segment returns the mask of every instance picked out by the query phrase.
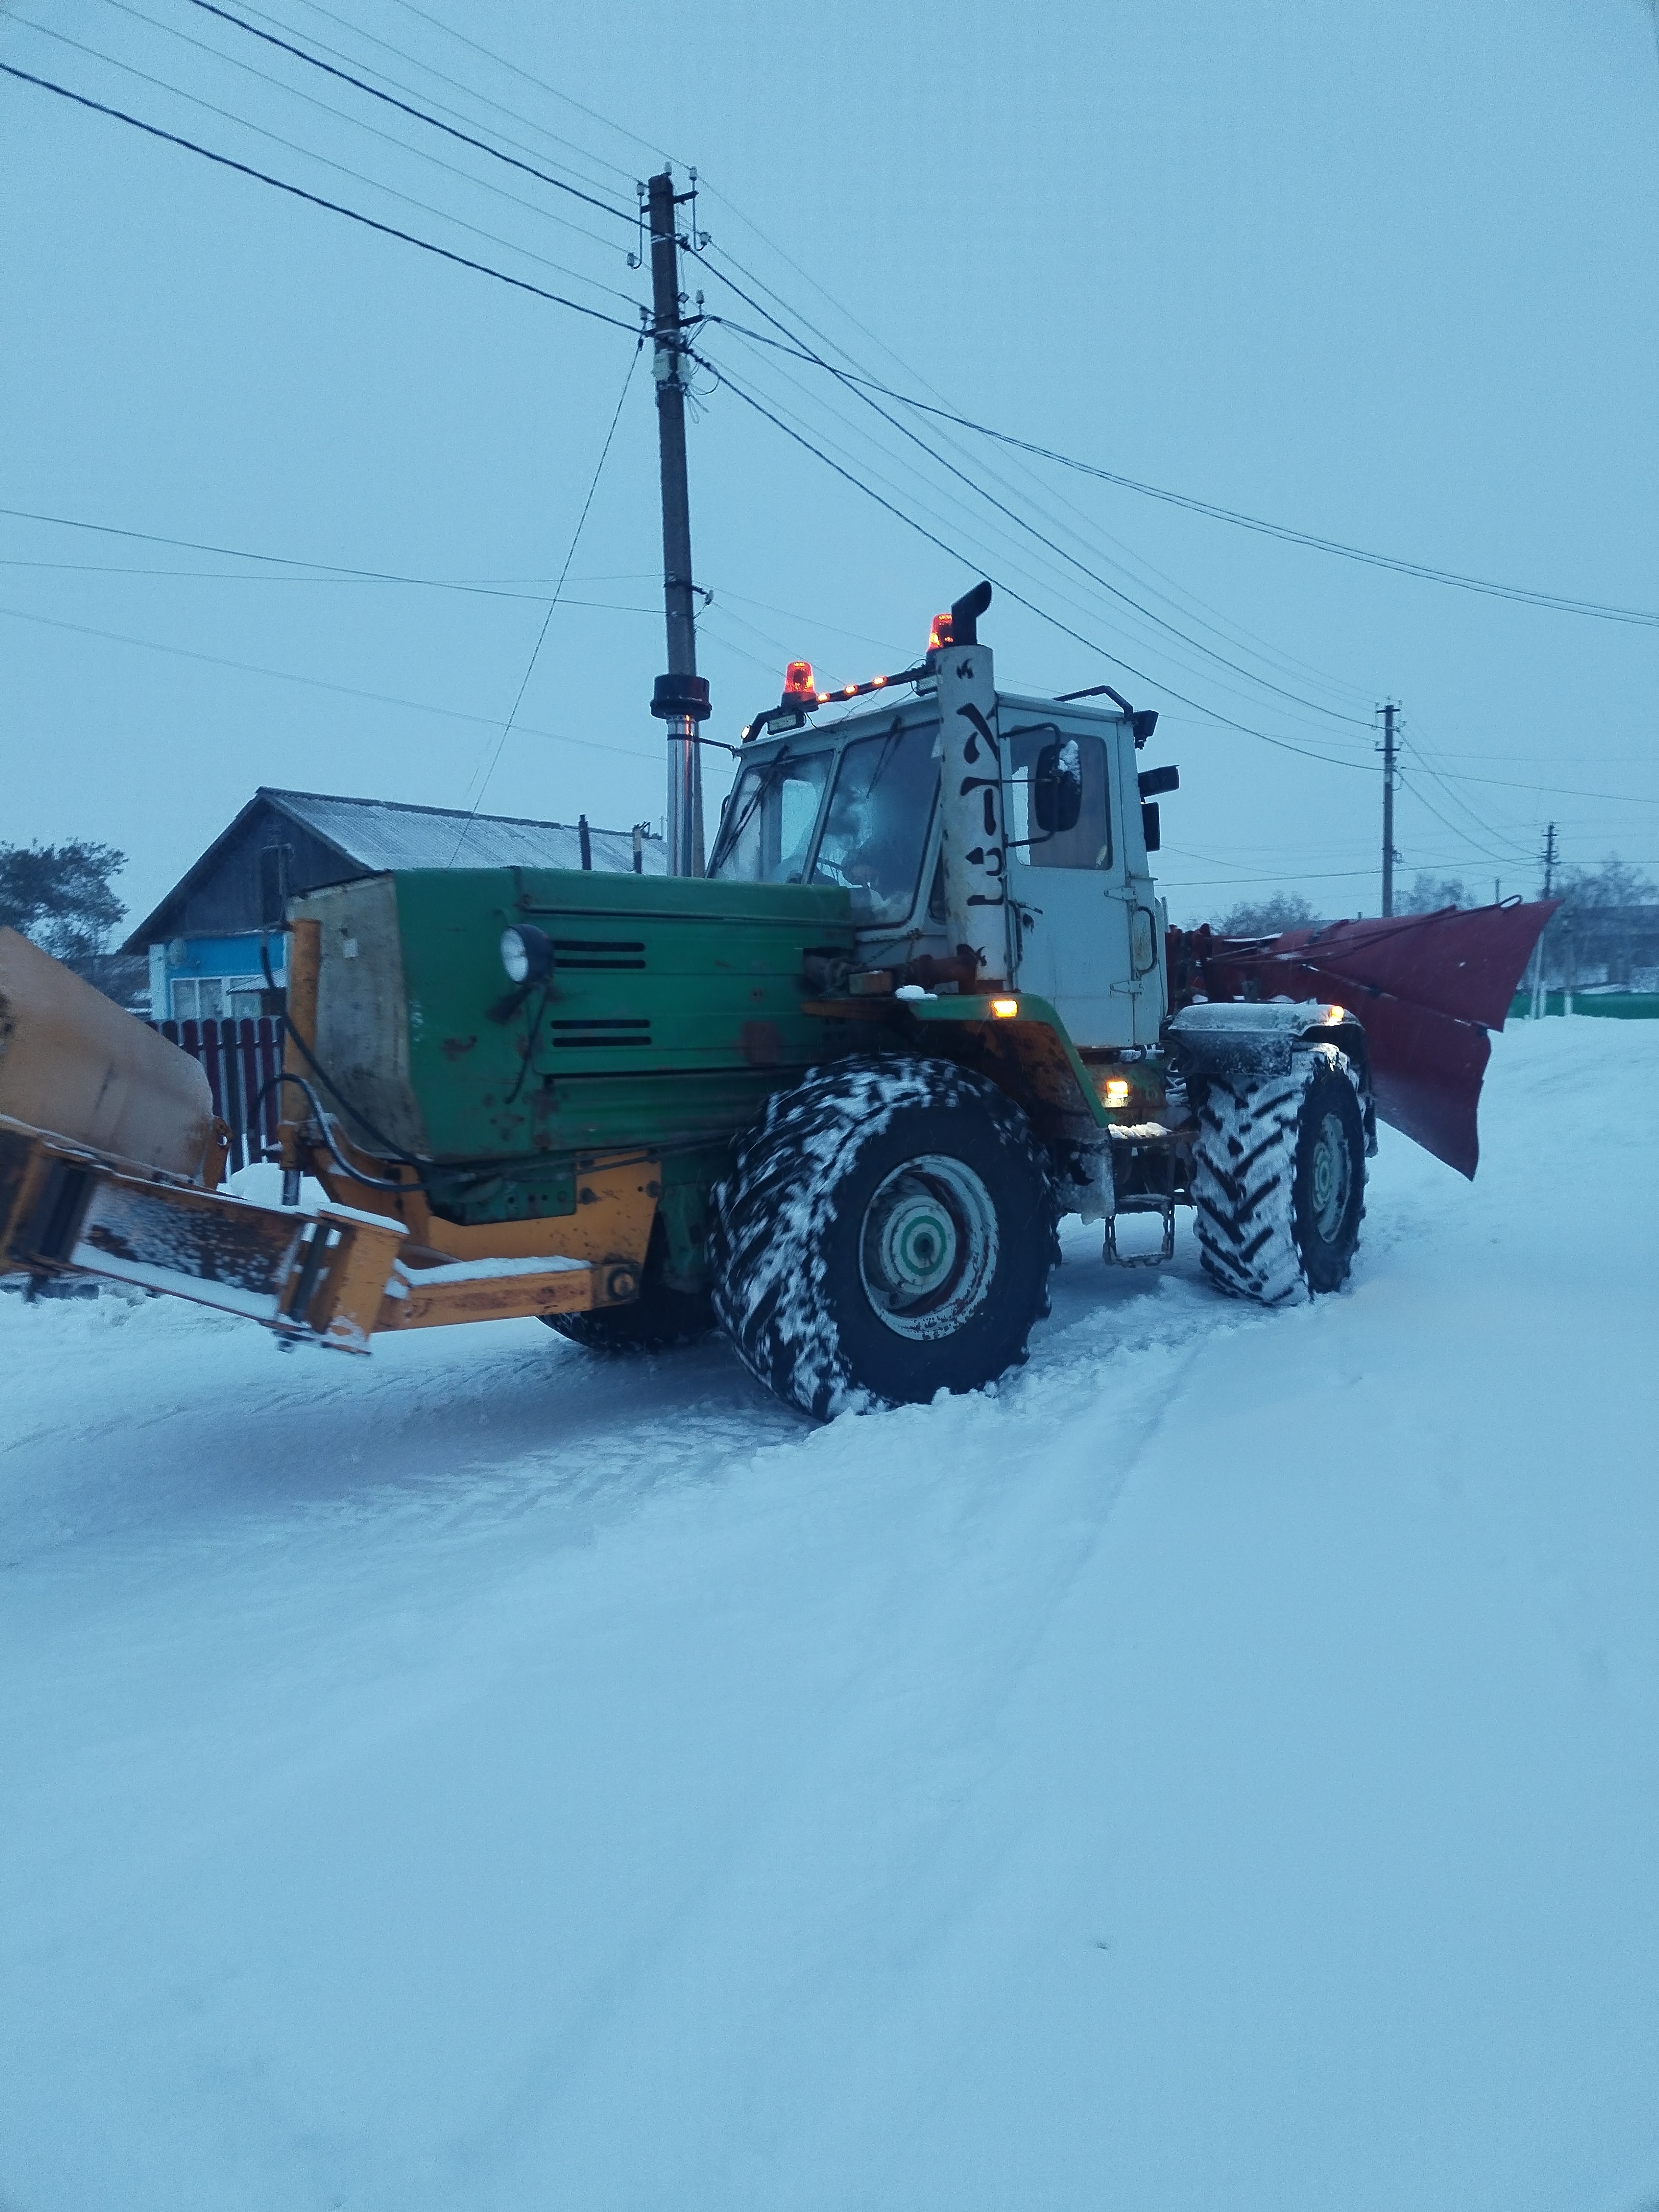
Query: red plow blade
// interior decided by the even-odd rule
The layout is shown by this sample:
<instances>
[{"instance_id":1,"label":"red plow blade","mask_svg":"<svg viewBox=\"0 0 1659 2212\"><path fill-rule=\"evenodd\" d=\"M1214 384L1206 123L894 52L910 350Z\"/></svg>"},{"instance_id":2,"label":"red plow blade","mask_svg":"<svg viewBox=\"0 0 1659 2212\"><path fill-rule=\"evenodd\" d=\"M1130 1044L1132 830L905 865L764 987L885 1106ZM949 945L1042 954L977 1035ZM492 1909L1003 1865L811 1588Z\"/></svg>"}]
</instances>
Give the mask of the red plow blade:
<instances>
[{"instance_id":1,"label":"red plow blade","mask_svg":"<svg viewBox=\"0 0 1659 2212\"><path fill-rule=\"evenodd\" d=\"M1559 902L1544 901L1381 919L1340 921L1261 941L1215 939L1207 929L1176 934L1171 973L1214 999L1324 999L1346 1005L1365 1028L1378 1114L1465 1176L1474 1178L1479 1157L1477 1107L1490 1052L1489 1030L1501 1030L1533 949Z\"/></svg>"}]
</instances>

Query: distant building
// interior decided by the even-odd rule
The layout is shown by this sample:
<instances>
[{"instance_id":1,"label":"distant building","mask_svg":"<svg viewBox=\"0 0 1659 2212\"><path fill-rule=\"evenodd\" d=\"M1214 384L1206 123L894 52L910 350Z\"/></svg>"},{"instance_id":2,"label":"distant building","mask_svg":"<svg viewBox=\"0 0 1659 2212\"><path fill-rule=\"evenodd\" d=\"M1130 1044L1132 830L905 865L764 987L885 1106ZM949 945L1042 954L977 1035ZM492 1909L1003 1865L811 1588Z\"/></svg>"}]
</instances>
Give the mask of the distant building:
<instances>
[{"instance_id":1,"label":"distant building","mask_svg":"<svg viewBox=\"0 0 1659 2212\"><path fill-rule=\"evenodd\" d=\"M1574 988L1620 990L1650 993L1659 988L1659 900L1625 905L1570 904L1549 923L1543 939L1543 966L1546 977L1555 985L1568 984Z\"/></svg>"},{"instance_id":2,"label":"distant building","mask_svg":"<svg viewBox=\"0 0 1659 2212\"><path fill-rule=\"evenodd\" d=\"M286 938L281 927L289 896L389 870L501 866L666 872L665 842L643 828L622 832L589 827L584 817L573 825L263 787L122 945L122 954L148 956L151 1018L183 1020L236 1018L280 1011L286 986Z\"/></svg>"}]
</instances>

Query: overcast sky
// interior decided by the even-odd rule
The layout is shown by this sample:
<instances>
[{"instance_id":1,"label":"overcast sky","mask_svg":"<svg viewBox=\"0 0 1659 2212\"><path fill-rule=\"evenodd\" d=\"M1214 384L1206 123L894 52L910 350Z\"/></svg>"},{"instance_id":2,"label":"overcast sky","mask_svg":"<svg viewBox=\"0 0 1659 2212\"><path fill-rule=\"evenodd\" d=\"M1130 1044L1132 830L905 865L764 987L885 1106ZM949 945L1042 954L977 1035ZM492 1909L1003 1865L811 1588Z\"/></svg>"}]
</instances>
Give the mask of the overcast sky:
<instances>
[{"instance_id":1,"label":"overcast sky","mask_svg":"<svg viewBox=\"0 0 1659 2212\"><path fill-rule=\"evenodd\" d=\"M453 0L226 0L235 11L590 192L599 208L434 132L185 0L3 0L0 59L632 324L634 182L665 155L700 167L710 311L763 328L732 281L823 351L990 424L1152 484L1407 560L1631 610L1659 611L1655 216L1659 208L1659 43L1646 0L1405 0L1366 11L1282 0L977 7L564 8ZM635 350L630 336L314 209L15 79L0 76L0 506L316 566L289 568L0 514L0 841L95 837L131 855L121 892L142 914L262 783L621 826L663 812L660 732L646 710L664 656L649 356L635 368L567 584L511 733L502 738ZM1164 805L1164 882L1178 919L1283 888L1332 913L1376 911L1380 799L1372 709L1389 696L1404 710L1403 866L1530 891L1543 822L1557 821L1565 858L1659 862L1659 628L1547 611L1333 559L917 422L930 457L816 368L770 357L726 324L709 325L691 440L694 538L716 737L732 738L799 654L842 683L908 661L934 609L989 572L1065 627L1000 598L985 625L1004 686L1055 691L1105 680L1164 715L1149 758L1181 763L1182 792ZM739 392L787 416L945 551L763 420ZM328 567L392 572L429 584L325 575ZM710 754L711 811L730 771Z\"/></svg>"}]
</instances>

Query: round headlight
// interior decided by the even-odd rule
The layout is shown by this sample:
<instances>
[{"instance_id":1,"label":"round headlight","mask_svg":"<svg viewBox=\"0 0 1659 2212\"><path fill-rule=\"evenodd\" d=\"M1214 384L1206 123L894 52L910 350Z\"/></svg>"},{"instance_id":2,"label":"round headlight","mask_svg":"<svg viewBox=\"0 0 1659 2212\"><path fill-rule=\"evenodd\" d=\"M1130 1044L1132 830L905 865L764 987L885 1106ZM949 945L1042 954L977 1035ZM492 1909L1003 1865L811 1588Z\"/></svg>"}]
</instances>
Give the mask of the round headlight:
<instances>
[{"instance_id":1,"label":"round headlight","mask_svg":"<svg viewBox=\"0 0 1659 2212\"><path fill-rule=\"evenodd\" d=\"M532 925L507 927L501 934L500 947L502 965L510 981L516 985L539 981L552 970L552 945L544 933Z\"/></svg>"}]
</instances>

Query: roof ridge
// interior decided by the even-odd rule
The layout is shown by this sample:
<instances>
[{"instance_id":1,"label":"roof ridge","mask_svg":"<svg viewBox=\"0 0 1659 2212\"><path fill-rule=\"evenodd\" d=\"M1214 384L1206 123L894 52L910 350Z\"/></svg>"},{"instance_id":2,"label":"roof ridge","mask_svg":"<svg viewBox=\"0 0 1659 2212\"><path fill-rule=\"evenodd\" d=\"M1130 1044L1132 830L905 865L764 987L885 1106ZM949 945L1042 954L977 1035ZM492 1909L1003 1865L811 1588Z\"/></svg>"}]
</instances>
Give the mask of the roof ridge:
<instances>
[{"instance_id":1,"label":"roof ridge","mask_svg":"<svg viewBox=\"0 0 1659 2212\"><path fill-rule=\"evenodd\" d=\"M493 823L537 829L558 829L576 831L580 823L544 817L516 817L380 799L364 799L344 794L300 791L285 787L260 786L254 795L278 802L313 801L329 805L412 813L456 822ZM611 829L590 821L591 833L630 837L633 825L622 829ZM654 838L657 834L647 828L645 834Z\"/></svg>"}]
</instances>

